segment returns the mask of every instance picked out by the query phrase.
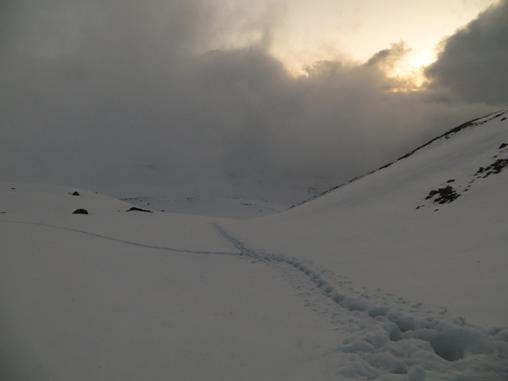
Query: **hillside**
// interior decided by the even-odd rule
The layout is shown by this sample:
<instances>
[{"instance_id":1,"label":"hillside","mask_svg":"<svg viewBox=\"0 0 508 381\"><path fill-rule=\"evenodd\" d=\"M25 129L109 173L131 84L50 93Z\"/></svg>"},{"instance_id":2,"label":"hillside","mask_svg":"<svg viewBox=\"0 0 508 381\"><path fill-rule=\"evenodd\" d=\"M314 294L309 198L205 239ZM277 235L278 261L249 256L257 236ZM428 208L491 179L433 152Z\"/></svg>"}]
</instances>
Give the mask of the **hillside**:
<instances>
[{"instance_id":1,"label":"hillside","mask_svg":"<svg viewBox=\"0 0 508 381\"><path fill-rule=\"evenodd\" d=\"M497 302L506 289L505 277L502 268L506 258L504 253L508 243L505 237L508 207L504 199L508 179L504 170L508 156L508 122L504 112L468 123L469 128L449 133L391 165L329 192L320 198L281 214L234 224L232 228L248 241L271 251L288 253L314 260L332 269L342 269L341 273L351 274L365 285L380 286L377 282L382 275L394 291L409 294L406 282L400 282L401 276L415 283L416 295L426 296L424 289L440 286L436 282L449 282L456 275L461 287L454 290L447 289L428 297L430 301L458 307L457 313L467 313L472 320L489 324L508 324L508 306ZM482 309L470 302L471 292L477 292L477 287L488 288L495 298L485 298L478 295L478 302L486 304ZM421 293L419 287L415 282L421 282Z\"/></svg>"}]
</instances>

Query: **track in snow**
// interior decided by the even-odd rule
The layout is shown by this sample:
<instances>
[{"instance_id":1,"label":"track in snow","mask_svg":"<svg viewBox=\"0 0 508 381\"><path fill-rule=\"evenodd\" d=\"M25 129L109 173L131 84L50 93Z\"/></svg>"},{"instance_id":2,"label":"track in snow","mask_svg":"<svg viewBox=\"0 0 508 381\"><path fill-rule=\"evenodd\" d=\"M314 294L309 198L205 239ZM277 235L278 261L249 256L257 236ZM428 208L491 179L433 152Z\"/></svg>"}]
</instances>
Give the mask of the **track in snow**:
<instances>
[{"instance_id":1,"label":"track in snow","mask_svg":"<svg viewBox=\"0 0 508 381\"><path fill-rule=\"evenodd\" d=\"M335 309L326 312L339 317L335 322L338 331L349 336L333 350L338 362L337 372L343 379L371 379L420 381L431 380L478 380L493 381L508 379L508 330L494 329L485 329L469 325L461 318L451 322L430 316L425 316L416 310L412 313L403 312L393 303L376 303L373 295L355 290L342 281L337 281L333 273L318 269L314 265L289 256L258 251L249 248L218 224L213 224L220 235L237 250L230 252L181 249L126 240L88 231L48 224L23 221L1 220L0 223L38 226L44 228L71 232L142 248L169 252L177 254L231 256L244 257L252 261L279 268L289 273L299 286L305 288L321 303L325 301Z\"/></svg>"},{"instance_id":2,"label":"track in snow","mask_svg":"<svg viewBox=\"0 0 508 381\"><path fill-rule=\"evenodd\" d=\"M230 252L214 251L198 250L182 249L158 245L148 244L126 240L88 231L66 227L49 224L23 221L0 220L0 223L27 225L37 226L55 230L67 231L115 242L147 249L159 250L179 254L207 255L230 256L238 256L238 253Z\"/></svg>"},{"instance_id":3,"label":"track in snow","mask_svg":"<svg viewBox=\"0 0 508 381\"><path fill-rule=\"evenodd\" d=\"M461 318L449 321L424 314L416 308L413 313L401 312L397 306L372 302L377 299L348 287L344 289L344 283L331 280L333 273L317 270L313 266L301 260L284 255L266 253L250 249L244 243L233 236L219 225L214 224L219 233L237 249L240 256L272 266L281 265L301 279L300 284L307 283L307 288L336 307L336 313L342 317L338 322L338 330L348 334L349 338L343 341L335 351L339 359L338 374L349 379L381 379L418 381L431 380L478 380L493 381L508 379L508 330L496 329L486 329L469 325Z\"/></svg>"}]
</instances>

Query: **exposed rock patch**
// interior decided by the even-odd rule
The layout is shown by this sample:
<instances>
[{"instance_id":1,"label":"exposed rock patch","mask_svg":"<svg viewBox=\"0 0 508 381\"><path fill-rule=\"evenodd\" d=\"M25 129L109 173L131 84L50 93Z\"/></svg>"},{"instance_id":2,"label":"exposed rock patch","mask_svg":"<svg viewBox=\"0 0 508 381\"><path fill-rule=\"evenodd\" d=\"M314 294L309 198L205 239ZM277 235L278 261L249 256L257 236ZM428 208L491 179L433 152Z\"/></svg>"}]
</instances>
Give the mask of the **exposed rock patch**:
<instances>
[{"instance_id":1,"label":"exposed rock patch","mask_svg":"<svg viewBox=\"0 0 508 381\"><path fill-rule=\"evenodd\" d=\"M132 207L125 211L128 212L138 212L149 213L153 213L153 212L149 210L136 207Z\"/></svg>"},{"instance_id":2,"label":"exposed rock patch","mask_svg":"<svg viewBox=\"0 0 508 381\"><path fill-rule=\"evenodd\" d=\"M448 185L448 186L436 189L437 190L431 190L425 200L433 199L433 202L440 204L450 203L456 200L460 195L452 186Z\"/></svg>"},{"instance_id":3,"label":"exposed rock patch","mask_svg":"<svg viewBox=\"0 0 508 381\"><path fill-rule=\"evenodd\" d=\"M498 174L505 169L508 165L508 159L498 159L486 167L480 167L475 174L476 177L486 178L494 174Z\"/></svg>"},{"instance_id":4,"label":"exposed rock patch","mask_svg":"<svg viewBox=\"0 0 508 381\"><path fill-rule=\"evenodd\" d=\"M500 155L505 155L508 150L508 143L504 142L497 147L497 154L493 156L494 161L488 165L479 167L477 171L468 178L462 180L463 186L459 184L454 187L449 184L457 183L456 179L452 178L441 184L439 188L431 190L425 198L425 200L431 200L435 204L447 204L451 203L461 196L462 193L470 192L472 186L475 182L486 178L492 175L498 174L508 167L508 158L499 158ZM417 206L415 210L419 210L425 207L425 203ZM433 211L438 211L437 209Z\"/></svg>"}]
</instances>

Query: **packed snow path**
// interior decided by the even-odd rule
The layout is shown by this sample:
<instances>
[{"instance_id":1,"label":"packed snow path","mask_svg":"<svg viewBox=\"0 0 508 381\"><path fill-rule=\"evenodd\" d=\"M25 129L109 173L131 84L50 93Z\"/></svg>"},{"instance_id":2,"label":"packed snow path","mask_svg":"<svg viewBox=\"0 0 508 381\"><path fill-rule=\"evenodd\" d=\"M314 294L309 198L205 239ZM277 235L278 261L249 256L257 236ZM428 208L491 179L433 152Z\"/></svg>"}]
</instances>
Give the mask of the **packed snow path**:
<instances>
[{"instance_id":1,"label":"packed snow path","mask_svg":"<svg viewBox=\"0 0 508 381\"><path fill-rule=\"evenodd\" d=\"M338 375L347 379L440 380L499 380L508 378L508 330L482 328L469 325L461 318L452 320L441 311L424 311L422 306L364 289L360 290L352 286L351 282L307 261L297 259L287 255L275 254L249 248L217 223L212 224L222 238L235 248L231 252L182 249L132 241L84 230L36 222L2 220L4 224L26 225L61 231L65 231L145 249L165 251L173 254L215 256L234 256L247 259L254 264L261 264L281 272L301 294L316 313L326 314L336 330L329 334L337 336L337 347L333 349Z\"/></svg>"},{"instance_id":2,"label":"packed snow path","mask_svg":"<svg viewBox=\"0 0 508 381\"><path fill-rule=\"evenodd\" d=\"M234 256L238 253L216 251L196 250L182 249L158 245L149 244L127 240L113 237L93 232L72 228L43 223L24 221L0 220L0 223L12 224L29 225L37 226L50 229L71 232L93 237L115 242L147 249L159 250L179 254L211 255L230 256Z\"/></svg>"},{"instance_id":3,"label":"packed snow path","mask_svg":"<svg viewBox=\"0 0 508 381\"><path fill-rule=\"evenodd\" d=\"M332 272L316 269L313 265L288 256L266 253L250 249L242 242L223 229L220 225L215 225L221 235L239 251L240 256L270 265L278 266L297 274L299 285L306 284L318 298L325 298L336 307L335 312L339 317L337 330L350 333L350 338L338 345L336 352L339 359L340 374L345 377L356 379L402 379L414 381L428 380L497 380L508 379L508 330L494 329L485 329L469 325L460 317L450 322L442 317L430 316L419 310L420 305L413 305L411 313L405 312L393 305L376 303L376 296L357 291L349 286L349 282L337 281L337 277Z\"/></svg>"}]
</instances>

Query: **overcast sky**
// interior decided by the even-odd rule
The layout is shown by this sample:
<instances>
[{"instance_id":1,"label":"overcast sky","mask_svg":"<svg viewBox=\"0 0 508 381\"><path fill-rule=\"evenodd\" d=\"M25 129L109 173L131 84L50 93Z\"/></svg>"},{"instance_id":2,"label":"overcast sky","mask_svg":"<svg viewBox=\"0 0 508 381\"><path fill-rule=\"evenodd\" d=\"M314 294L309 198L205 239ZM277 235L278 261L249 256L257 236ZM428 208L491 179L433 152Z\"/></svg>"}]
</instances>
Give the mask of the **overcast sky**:
<instances>
[{"instance_id":1,"label":"overcast sky","mask_svg":"<svg viewBox=\"0 0 508 381\"><path fill-rule=\"evenodd\" d=\"M418 1L383 1L277 0L249 1L163 0L0 0L0 180L45 181L104 190L132 186L177 184L182 187L205 187L212 183L230 184L232 179L276 184L296 182L302 186L311 186L315 177L325 177L339 183L408 151L410 147L474 116L508 106L508 47L508 3L482 0ZM414 74L424 72L431 83L415 86Z\"/></svg>"}]
</instances>

